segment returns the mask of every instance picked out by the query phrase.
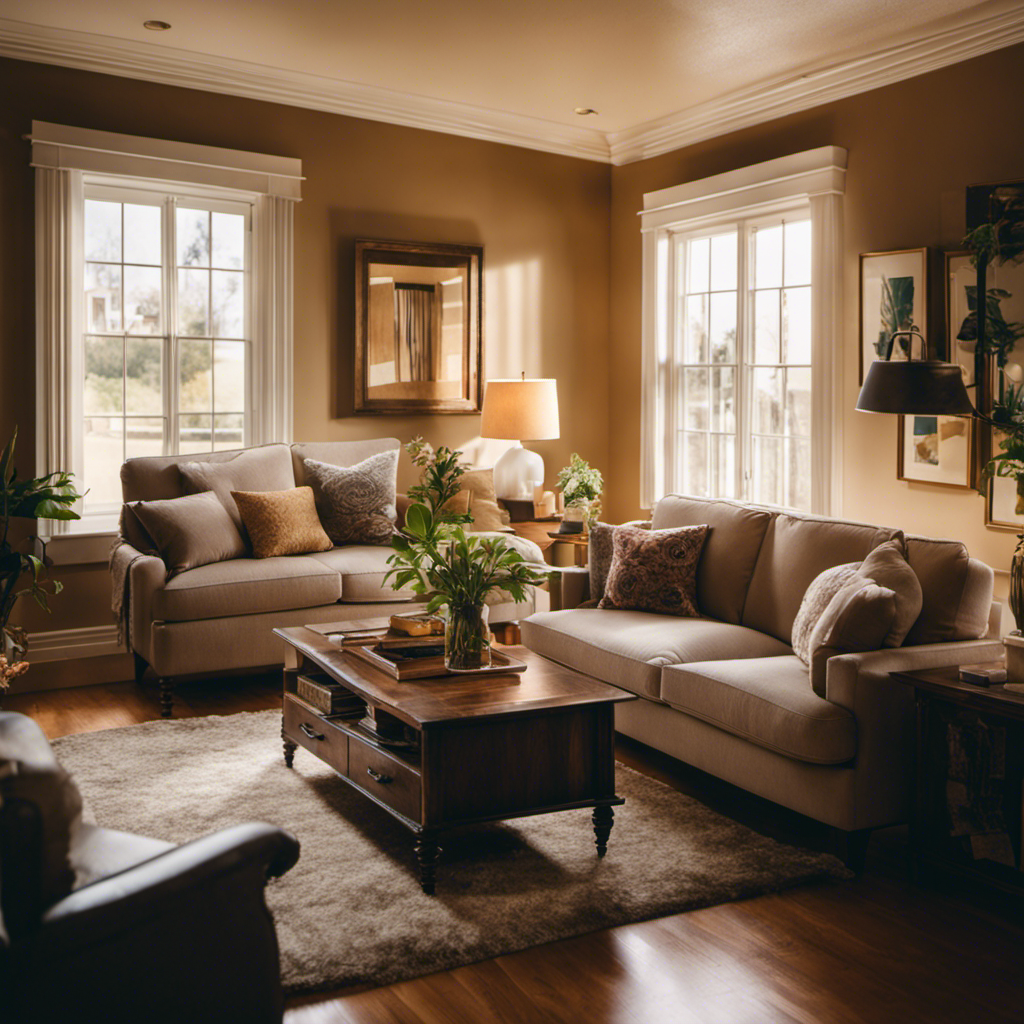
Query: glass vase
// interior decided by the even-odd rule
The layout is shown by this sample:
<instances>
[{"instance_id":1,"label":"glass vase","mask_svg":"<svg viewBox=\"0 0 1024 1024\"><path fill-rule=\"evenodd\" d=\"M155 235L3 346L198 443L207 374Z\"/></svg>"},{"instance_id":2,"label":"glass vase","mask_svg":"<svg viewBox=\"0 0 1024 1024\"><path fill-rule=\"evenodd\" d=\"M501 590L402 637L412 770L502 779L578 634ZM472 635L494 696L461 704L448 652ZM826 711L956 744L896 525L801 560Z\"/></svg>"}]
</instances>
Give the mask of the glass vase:
<instances>
[{"instance_id":1,"label":"glass vase","mask_svg":"<svg viewBox=\"0 0 1024 1024\"><path fill-rule=\"evenodd\" d=\"M491 635L488 623L488 609L486 605L451 603L446 617L444 661L448 671L473 671L489 667L491 662Z\"/></svg>"}]
</instances>

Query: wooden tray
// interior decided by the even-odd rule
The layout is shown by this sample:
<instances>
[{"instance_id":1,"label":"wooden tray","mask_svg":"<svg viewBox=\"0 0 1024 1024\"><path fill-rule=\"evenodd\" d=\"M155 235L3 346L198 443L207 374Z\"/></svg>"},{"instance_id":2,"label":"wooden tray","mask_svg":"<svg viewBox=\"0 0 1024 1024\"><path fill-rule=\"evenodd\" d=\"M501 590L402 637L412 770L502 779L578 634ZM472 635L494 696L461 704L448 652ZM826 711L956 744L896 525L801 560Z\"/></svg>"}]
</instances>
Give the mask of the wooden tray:
<instances>
[{"instance_id":1,"label":"wooden tray","mask_svg":"<svg viewBox=\"0 0 1024 1024\"><path fill-rule=\"evenodd\" d=\"M495 648L491 649L491 663L489 667L466 671L451 671L445 668L443 655L421 658L415 658L397 662L383 656L372 646L367 646L343 648L348 654L370 664L399 681L434 678L445 679L460 677L471 677L524 672L527 667L525 663Z\"/></svg>"}]
</instances>

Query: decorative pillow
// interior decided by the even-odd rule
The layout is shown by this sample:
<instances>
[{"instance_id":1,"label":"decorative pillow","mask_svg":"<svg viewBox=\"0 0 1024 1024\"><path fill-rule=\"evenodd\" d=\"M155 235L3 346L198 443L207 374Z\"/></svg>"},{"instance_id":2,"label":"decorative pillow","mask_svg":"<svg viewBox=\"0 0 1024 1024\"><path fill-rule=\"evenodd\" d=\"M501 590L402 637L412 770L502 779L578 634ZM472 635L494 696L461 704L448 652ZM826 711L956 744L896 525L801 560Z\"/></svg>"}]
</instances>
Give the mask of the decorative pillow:
<instances>
[{"instance_id":1,"label":"decorative pillow","mask_svg":"<svg viewBox=\"0 0 1024 1024\"><path fill-rule=\"evenodd\" d=\"M604 594L608 573L613 559L613 535L618 526L598 522L589 528L588 543L589 595L588 605L595 607ZM652 525L651 521L635 520L620 525L649 529Z\"/></svg>"},{"instance_id":2,"label":"decorative pillow","mask_svg":"<svg viewBox=\"0 0 1024 1024\"><path fill-rule=\"evenodd\" d=\"M472 520L468 530L475 532L507 532L509 525L508 513L499 505L495 493L493 479L493 468L466 471L460 479L460 491L469 492L469 510Z\"/></svg>"},{"instance_id":3,"label":"decorative pillow","mask_svg":"<svg viewBox=\"0 0 1024 1024\"><path fill-rule=\"evenodd\" d=\"M613 543L614 553L603 596L597 607L642 610L687 617L699 617L696 601L696 570L709 527L705 524L657 531L630 526L620 526L614 531Z\"/></svg>"},{"instance_id":4,"label":"decorative pillow","mask_svg":"<svg viewBox=\"0 0 1024 1024\"><path fill-rule=\"evenodd\" d=\"M167 568L170 576L198 566L245 556L247 551L243 538L223 504L211 490L202 493L169 499L132 502L128 508L151 538Z\"/></svg>"},{"instance_id":5,"label":"decorative pillow","mask_svg":"<svg viewBox=\"0 0 1024 1024\"><path fill-rule=\"evenodd\" d=\"M896 616L891 630L884 640L882 646L890 648L900 647L921 612L923 603L923 591L917 576L904 557L904 546L899 540L893 540L880 545L871 551L861 564L857 573L894 592L896 603Z\"/></svg>"},{"instance_id":6,"label":"decorative pillow","mask_svg":"<svg viewBox=\"0 0 1024 1024\"><path fill-rule=\"evenodd\" d=\"M795 654L806 664L810 664L811 657L810 644L811 634L835 595L855 577L860 567L860 563L847 563L824 570L808 586L793 624L791 636L791 645Z\"/></svg>"},{"instance_id":7,"label":"decorative pillow","mask_svg":"<svg viewBox=\"0 0 1024 1024\"><path fill-rule=\"evenodd\" d=\"M399 450L393 449L373 455L349 468L308 459L303 460L307 479L313 490L317 511L327 534L336 545L356 544L387 545L396 531L396 480Z\"/></svg>"},{"instance_id":8,"label":"decorative pillow","mask_svg":"<svg viewBox=\"0 0 1024 1024\"><path fill-rule=\"evenodd\" d=\"M295 482L290 451L285 445L270 445L246 450L225 462L187 462L179 464L179 470L185 485L185 493L213 492L227 510L240 534L245 540L245 530L237 507L231 496L231 491L276 491L294 488Z\"/></svg>"},{"instance_id":9,"label":"decorative pillow","mask_svg":"<svg viewBox=\"0 0 1024 1024\"><path fill-rule=\"evenodd\" d=\"M27 716L9 713L0 715L0 803L9 805L18 800L35 805L40 820L42 863L30 865L38 871L39 892L3 892L5 917L9 927L25 926L16 909L41 911L70 893L75 881L71 859L71 848L82 817L82 799L73 779L58 763L39 725ZM23 873L15 862L24 851L15 845L5 849L4 869L12 877L33 877L34 872L27 870Z\"/></svg>"},{"instance_id":10,"label":"decorative pillow","mask_svg":"<svg viewBox=\"0 0 1024 1024\"><path fill-rule=\"evenodd\" d=\"M253 492L233 491L232 496L236 503L250 538L255 557L262 558L330 550L334 546L323 528L317 515L312 487L304 486L283 491L267 492Z\"/></svg>"},{"instance_id":11,"label":"decorative pillow","mask_svg":"<svg viewBox=\"0 0 1024 1024\"><path fill-rule=\"evenodd\" d=\"M824 698L826 693L826 672L827 658L816 656L821 652L828 651L834 654L879 650L885 638L893 628L897 612L896 595L892 590L882 587L865 577L857 576L833 597L812 632L809 643L811 668L810 681L815 693Z\"/></svg>"}]
</instances>

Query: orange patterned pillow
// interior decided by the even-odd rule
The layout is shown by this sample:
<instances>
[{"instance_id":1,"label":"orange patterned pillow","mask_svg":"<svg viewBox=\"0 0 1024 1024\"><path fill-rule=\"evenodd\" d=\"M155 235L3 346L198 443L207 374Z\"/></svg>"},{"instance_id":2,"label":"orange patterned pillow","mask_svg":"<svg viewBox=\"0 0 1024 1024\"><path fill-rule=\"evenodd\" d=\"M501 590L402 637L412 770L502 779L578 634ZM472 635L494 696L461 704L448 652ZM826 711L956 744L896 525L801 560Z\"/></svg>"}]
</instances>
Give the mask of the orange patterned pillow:
<instances>
[{"instance_id":1,"label":"orange patterned pillow","mask_svg":"<svg viewBox=\"0 0 1024 1024\"><path fill-rule=\"evenodd\" d=\"M696 596L696 571L709 528L706 524L670 529L652 530L626 525L615 527L613 538L613 554L603 594L598 607L649 611L684 617L700 617Z\"/></svg>"},{"instance_id":2,"label":"orange patterned pillow","mask_svg":"<svg viewBox=\"0 0 1024 1024\"><path fill-rule=\"evenodd\" d=\"M238 491L231 492L251 541L255 557L262 558L330 550L334 545L325 532L317 515L312 487L303 486L281 491L256 492Z\"/></svg>"}]
</instances>

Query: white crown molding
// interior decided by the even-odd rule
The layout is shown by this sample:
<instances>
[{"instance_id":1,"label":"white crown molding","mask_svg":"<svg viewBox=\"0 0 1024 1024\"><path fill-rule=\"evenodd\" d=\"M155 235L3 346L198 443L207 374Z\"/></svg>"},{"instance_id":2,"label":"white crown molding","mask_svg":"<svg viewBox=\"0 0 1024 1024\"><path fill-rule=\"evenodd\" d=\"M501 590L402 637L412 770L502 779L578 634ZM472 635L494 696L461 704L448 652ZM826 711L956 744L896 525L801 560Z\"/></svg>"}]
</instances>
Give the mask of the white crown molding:
<instances>
[{"instance_id":1,"label":"white crown molding","mask_svg":"<svg viewBox=\"0 0 1024 1024\"><path fill-rule=\"evenodd\" d=\"M751 126L900 81L1024 41L1024 9L1017 4L1013 9L985 17L969 11L959 17L956 25L922 39L911 40L871 54L852 55L819 70L811 68L798 75L789 74L676 113L607 135L613 164L619 165L646 159Z\"/></svg>"},{"instance_id":2,"label":"white crown molding","mask_svg":"<svg viewBox=\"0 0 1024 1024\"><path fill-rule=\"evenodd\" d=\"M959 16L954 26L871 53L854 53L825 67L810 67L617 132L602 131L247 62L102 35L0 19L0 56L239 96L478 139L619 165L645 159L760 123L903 80L1024 41L1024 7L1017 3L993 15L975 9Z\"/></svg>"},{"instance_id":3,"label":"white crown molding","mask_svg":"<svg viewBox=\"0 0 1024 1024\"><path fill-rule=\"evenodd\" d=\"M608 144L603 131L566 125L540 119L253 63L74 30L58 29L0 18L0 56L233 95L501 143L602 162L609 162Z\"/></svg>"}]
</instances>

